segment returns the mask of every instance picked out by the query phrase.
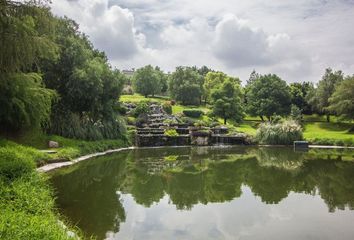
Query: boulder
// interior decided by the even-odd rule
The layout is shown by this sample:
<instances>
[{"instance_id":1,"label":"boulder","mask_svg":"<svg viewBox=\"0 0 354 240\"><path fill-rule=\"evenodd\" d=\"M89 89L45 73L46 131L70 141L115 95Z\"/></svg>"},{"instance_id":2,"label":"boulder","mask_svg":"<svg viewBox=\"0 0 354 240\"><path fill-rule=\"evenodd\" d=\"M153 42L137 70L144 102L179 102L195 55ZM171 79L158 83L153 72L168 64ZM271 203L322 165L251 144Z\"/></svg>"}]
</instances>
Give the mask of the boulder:
<instances>
[{"instance_id":1,"label":"boulder","mask_svg":"<svg viewBox=\"0 0 354 240\"><path fill-rule=\"evenodd\" d=\"M51 148L59 148L59 143L54 141L49 141L48 143L48 147Z\"/></svg>"}]
</instances>

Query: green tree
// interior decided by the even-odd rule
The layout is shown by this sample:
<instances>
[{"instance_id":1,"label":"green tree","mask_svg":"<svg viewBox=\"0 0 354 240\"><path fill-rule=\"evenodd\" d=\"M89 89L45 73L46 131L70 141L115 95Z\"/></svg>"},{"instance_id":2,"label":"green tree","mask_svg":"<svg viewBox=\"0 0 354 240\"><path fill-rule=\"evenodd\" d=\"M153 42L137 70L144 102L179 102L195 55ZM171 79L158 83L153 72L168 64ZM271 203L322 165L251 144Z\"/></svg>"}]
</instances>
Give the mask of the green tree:
<instances>
[{"instance_id":1,"label":"green tree","mask_svg":"<svg viewBox=\"0 0 354 240\"><path fill-rule=\"evenodd\" d=\"M136 71L133 77L133 85L135 89L135 91L147 97L151 94L153 96L161 91L161 77L158 72L151 65L147 65L147 66L141 68Z\"/></svg>"},{"instance_id":2,"label":"green tree","mask_svg":"<svg viewBox=\"0 0 354 240\"><path fill-rule=\"evenodd\" d=\"M263 121L263 116L266 116L270 120L274 114L280 115L284 115L290 113L291 97L289 88L284 80L280 79L277 75L273 74L266 75L262 75L250 82L247 88L247 112L253 116L260 116Z\"/></svg>"},{"instance_id":3,"label":"green tree","mask_svg":"<svg viewBox=\"0 0 354 240\"><path fill-rule=\"evenodd\" d=\"M309 82L304 82L300 83L292 83L289 85L290 89L291 99L291 103L301 109L303 113L307 114L311 114L311 108L306 99L309 92L310 91L313 84Z\"/></svg>"},{"instance_id":4,"label":"green tree","mask_svg":"<svg viewBox=\"0 0 354 240\"><path fill-rule=\"evenodd\" d=\"M329 99L332 95L335 90L337 84L338 84L343 81L343 75L342 71L337 71L333 72L333 70L329 68L327 68L324 75L320 81L319 80L318 86L310 95L308 99L309 102L312 107L320 113L325 114L327 118L327 122L331 121L330 120L330 114L331 112L329 106Z\"/></svg>"},{"instance_id":5,"label":"green tree","mask_svg":"<svg viewBox=\"0 0 354 240\"><path fill-rule=\"evenodd\" d=\"M348 119L354 119L354 74L353 76L349 76L347 77L336 87L334 92L329 100L330 105L328 108L328 110L344 117Z\"/></svg>"},{"instance_id":6,"label":"green tree","mask_svg":"<svg viewBox=\"0 0 354 240\"><path fill-rule=\"evenodd\" d=\"M169 84L169 89L171 97L178 101L182 102L183 105L196 105L200 104L200 100L202 95L202 87L203 77L197 72L190 67L180 67L182 66L176 68L175 72L170 75Z\"/></svg>"},{"instance_id":7,"label":"green tree","mask_svg":"<svg viewBox=\"0 0 354 240\"><path fill-rule=\"evenodd\" d=\"M118 101L125 79L124 75L117 70L112 70L107 62L107 58L104 53L94 49L91 43L85 35L79 31L78 26L75 22L67 18L57 19L57 30L56 41L60 48L59 58L41 62L41 68L44 73L44 79L47 87L54 90L59 94L59 101L54 105L51 119L50 132L68 137L88 139L116 138L121 136L124 131L124 127L119 119L118 112Z\"/></svg>"},{"instance_id":8,"label":"green tree","mask_svg":"<svg viewBox=\"0 0 354 240\"><path fill-rule=\"evenodd\" d=\"M43 3L35 1L26 2L10 1L0 1L0 40L1 44L0 51L0 125L3 130L9 131L16 131L31 127L39 127L47 122L51 110L51 106L55 93L45 88L38 70L38 63L40 59L55 59L57 47L53 41L54 35L54 20L45 2Z\"/></svg>"},{"instance_id":9,"label":"green tree","mask_svg":"<svg viewBox=\"0 0 354 240\"><path fill-rule=\"evenodd\" d=\"M241 91L239 85L235 85L232 81L228 79L217 89L212 92L211 96L213 104L212 110L213 114L224 119L224 124L226 124L228 119L231 119L237 121L241 121L243 117L243 109L241 103Z\"/></svg>"}]
</instances>

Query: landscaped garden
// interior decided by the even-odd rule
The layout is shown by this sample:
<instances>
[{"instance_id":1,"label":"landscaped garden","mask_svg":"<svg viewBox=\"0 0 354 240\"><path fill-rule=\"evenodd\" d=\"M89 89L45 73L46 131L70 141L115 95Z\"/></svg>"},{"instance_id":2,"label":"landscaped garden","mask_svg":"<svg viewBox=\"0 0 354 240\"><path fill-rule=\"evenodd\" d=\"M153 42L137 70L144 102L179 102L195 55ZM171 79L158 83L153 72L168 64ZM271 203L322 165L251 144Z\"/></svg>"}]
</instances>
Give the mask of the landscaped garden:
<instances>
[{"instance_id":1,"label":"landscaped garden","mask_svg":"<svg viewBox=\"0 0 354 240\"><path fill-rule=\"evenodd\" d=\"M282 145L291 146L296 141L306 141L314 145L354 147L354 76L327 67L316 83L308 82L289 83L287 77L270 73L262 74L253 71L247 80L204 66L178 66L171 72L163 71L160 67L151 65L141 66L128 76L122 70L113 67L105 52L98 50L73 19L53 15L48 1L15 1L5 0L0 3L0 28L1 32L0 65L0 239L75 239L83 235L73 222L60 215L55 204L54 190L48 183L48 176L38 172L38 167L53 163L66 163L84 155L136 145L147 147L155 146L270 145ZM228 168L222 165L230 159L214 150L215 157L222 159L221 163L208 162L205 166L195 162L204 148L198 148L186 154L181 149L160 159L150 152L153 169L146 175L144 163L140 169L133 161L127 161L125 166L114 166L118 173L130 172L128 177L110 175L128 182L125 187L119 183L119 189L123 192L117 192L114 181L107 180L112 207L116 207L117 194L130 193L137 199L151 189L140 186L143 182L156 181L157 188L168 190L157 192L157 196L145 196L141 203L153 197L157 201L163 198L164 191L177 198L192 196L198 187L205 187L217 192L225 186L213 187L226 179L220 180ZM244 168L237 190L243 182L252 187L257 197L257 176L253 172L254 182L246 177L255 169L267 173L266 180L273 177L266 166L291 168L305 163L310 170L325 162L306 163L322 154L312 151L298 159L294 153L290 167L283 161L292 150L258 151L251 148L242 152L248 157L239 157L244 163L225 164ZM230 201L240 194L232 185L231 196L209 192L185 202L181 199L173 199L179 208L187 209L197 203L208 203ZM298 186L289 177L289 185L279 190L284 196L292 189L309 193L319 186L324 188L326 177L315 175L318 182L314 183L310 178L300 179L310 186ZM102 180L108 167L103 164L103 173L88 167L95 178L83 180L78 177L73 184L94 185ZM331 154L327 152L327 157L350 162L353 155L348 152ZM199 185L199 180L210 168L213 176L205 175L210 182ZM287 178L289 168L278 172L279 179L274 183L282 183L281 178ZM173 189L173 184L193 188L191 196L180 187ZM125 218L124 211L111 218L119 221ZM332 163L323 168L336 171L338 166ZM261 192L265 202L280 202L267 199L267 193ZM326 200L331 198L327 191L320 189ZM145 151L139 149L136 159L147 160L138 156ZM340 200L331 207L342 207ZM196 184L189 186L186 179L196 177L189 182ZM97 192L97 199L104 198L96 188ZM114 222L109 231L117 230ZM344 203L349 204L354 199L346 199ZM238 154L230 151L230 158ZM230 179L236 176L228 172ZM351 169L352 165L342 164ZM293 177L299 172L293 171ZM183 159L191 159L182 163Z\"/></svg>"}]
</instances>

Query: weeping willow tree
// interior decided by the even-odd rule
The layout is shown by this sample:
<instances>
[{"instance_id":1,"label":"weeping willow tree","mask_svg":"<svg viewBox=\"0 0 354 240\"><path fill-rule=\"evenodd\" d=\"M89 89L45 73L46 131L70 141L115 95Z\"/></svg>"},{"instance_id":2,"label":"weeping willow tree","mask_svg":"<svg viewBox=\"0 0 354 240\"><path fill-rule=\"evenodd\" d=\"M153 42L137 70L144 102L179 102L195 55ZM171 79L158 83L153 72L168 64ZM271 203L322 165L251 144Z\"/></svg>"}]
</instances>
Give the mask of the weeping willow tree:
<instances>
[{"instance_id":1,"label":"weeping willow tree","mask_svg":"<svg viewBox=\"0 0 354 240\"><path fill-rule=\"evenodd\" d=\"M46 123L49 119L52 101L55 96L55 91L44 88L38 68L38 64L41 59L55 59L57 47L53 40L54 35L53 31L55 23L47 5L47 1L29 1L21 2L4 0L0 0L0 107L0 125L3 130L20 130L30 127L37 127Z\"/></svg>"}]
</instances>

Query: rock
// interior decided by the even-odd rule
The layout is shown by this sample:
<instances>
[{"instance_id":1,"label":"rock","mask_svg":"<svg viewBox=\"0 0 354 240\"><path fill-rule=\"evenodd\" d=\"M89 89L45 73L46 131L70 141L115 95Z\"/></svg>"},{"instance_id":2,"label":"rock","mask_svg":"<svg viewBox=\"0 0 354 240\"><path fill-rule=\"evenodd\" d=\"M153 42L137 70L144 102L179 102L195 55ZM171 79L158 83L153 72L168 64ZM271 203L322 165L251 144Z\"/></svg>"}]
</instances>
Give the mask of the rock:
<instances>
[{"instance_id":1,"label":"rock","mask_svg":"<svg viewBox=\"0 0 354 240\"><path fill-rule=\"evenodd\" d=\"M51 148L59 148L59 143L54 141L49 141L48 145L50 149Z\"/></svg>"}]
</instances>

